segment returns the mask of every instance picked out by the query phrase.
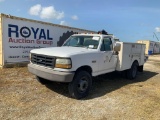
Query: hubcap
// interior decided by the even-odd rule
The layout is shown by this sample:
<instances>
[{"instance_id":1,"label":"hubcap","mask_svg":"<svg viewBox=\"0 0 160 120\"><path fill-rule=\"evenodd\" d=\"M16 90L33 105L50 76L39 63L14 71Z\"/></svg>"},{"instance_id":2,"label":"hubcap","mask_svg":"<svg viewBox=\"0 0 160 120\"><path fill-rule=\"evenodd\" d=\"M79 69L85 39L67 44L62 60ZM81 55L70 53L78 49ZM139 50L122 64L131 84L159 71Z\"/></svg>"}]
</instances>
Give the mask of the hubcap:
<instances>
[{"instance_id":1,"label":"hubcap","mask_svg":"<svg viewBox=\"0 0 160 120\"><path fill-rule=\"evenodd\" d=\"M88 86L88 81L86 77L83 77L80 81L78 85L78 91L81 92L85 92L87 90Z\"/></svg>"}]
</instances>

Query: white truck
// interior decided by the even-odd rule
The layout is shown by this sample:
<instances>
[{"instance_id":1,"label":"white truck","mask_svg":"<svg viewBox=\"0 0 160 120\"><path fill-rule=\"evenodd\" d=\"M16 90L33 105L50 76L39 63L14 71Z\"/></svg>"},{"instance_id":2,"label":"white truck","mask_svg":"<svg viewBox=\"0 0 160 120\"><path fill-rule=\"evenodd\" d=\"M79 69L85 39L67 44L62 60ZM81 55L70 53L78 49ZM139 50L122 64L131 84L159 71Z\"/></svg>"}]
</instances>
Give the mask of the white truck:
<instances>
[{"instance_id":1,"label":"white truck","mask_svg":"<svg viewBox=\"0 0 160 120\"><path fill-rule=\"evenodd\" d=\"M30 62L28 65L28 70L32 73L37 76L37 80L43 84L47 83L48 81L67 82L69 83L68 87L70 95L74 98L79 99L84 97L88 95L90 89L92 84L92 77L98 76L107 73L115 71L122 71L126 73L127 78L132 79L136 78L137 71L143 72L143 66L145 62L145 44L133 43L115 42L113 36L109 35L97 34L74 34L67 39L63 46L59 47L55 47L43 48L31 50L30 55Z\"/></svg>"}]
</instances>

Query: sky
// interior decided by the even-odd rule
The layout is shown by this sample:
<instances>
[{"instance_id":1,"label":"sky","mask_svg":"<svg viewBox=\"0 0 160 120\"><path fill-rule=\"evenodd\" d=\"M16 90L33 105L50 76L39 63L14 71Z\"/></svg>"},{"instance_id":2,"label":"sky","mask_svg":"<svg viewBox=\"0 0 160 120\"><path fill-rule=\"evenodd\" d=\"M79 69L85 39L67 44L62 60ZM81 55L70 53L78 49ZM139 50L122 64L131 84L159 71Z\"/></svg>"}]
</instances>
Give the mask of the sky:
<instances>
[{"instance_id":1,"label":"sky","mask_svg":"<svg viewBox=\"0 0 160 120\"><path fill-rule=\"evenodd\" d=\"M31 19L48 22L56 24L65 25L78 28L96 31L104 30L120 39L120 41L129 42L135 42L138 40L147 40L158 41L160 38L160 0L0 0L0 13L9 14L15 16Z\"/></svg>"}]
</instances>

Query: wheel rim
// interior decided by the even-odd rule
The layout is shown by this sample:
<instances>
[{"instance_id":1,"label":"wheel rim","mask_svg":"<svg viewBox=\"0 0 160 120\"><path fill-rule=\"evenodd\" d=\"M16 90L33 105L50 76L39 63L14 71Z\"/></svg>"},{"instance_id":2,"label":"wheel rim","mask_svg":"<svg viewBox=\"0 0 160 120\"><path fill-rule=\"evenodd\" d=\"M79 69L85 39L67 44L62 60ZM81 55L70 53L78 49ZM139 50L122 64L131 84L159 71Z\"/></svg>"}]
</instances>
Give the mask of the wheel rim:
<instances>
[{"instance_id":1,"label":"wheel rim","mask_svg":"<svg viewBox=\"0 0 160 120\"><path fill-rule=\"evenodd\" d=\"M82 93L86 91L88 87L88 79L86 77L82 77L84 78L81 78L78 84L78 91Z\"/></svg>"},{"instance_id":2,"label":"wheel rim","mask_svg":"<svg viewBox=\"0 0 160 120\"><path fill-rule=\"evenodd\" d=\"M135 77L137 73L137 66L135 66L133 67L132 76Z\"/></svg>"}]
</instances>

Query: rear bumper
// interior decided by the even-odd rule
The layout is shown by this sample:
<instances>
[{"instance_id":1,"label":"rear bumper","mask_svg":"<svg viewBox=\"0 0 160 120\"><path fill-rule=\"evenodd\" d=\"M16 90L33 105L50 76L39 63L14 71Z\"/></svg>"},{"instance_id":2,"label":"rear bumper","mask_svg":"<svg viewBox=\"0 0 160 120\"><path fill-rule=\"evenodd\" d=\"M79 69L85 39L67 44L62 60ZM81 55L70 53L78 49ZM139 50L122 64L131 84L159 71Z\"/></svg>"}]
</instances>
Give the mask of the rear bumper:
<instances>
[{"instance_id":1,"label":"rear bumper","mask_svg":"<svg viewBox=\"0 0 160 120\"><path fill-rule=\"evenodd\" d=\"M30 72L35 75L51 81L64 82L71 82L73 79L75 73L73 72L64 72L54 71L53 69L49 69L45 67L40 66L30 63L29 65L28 63L28 68L29 72Z\"/></svg>"}]
</instances>

